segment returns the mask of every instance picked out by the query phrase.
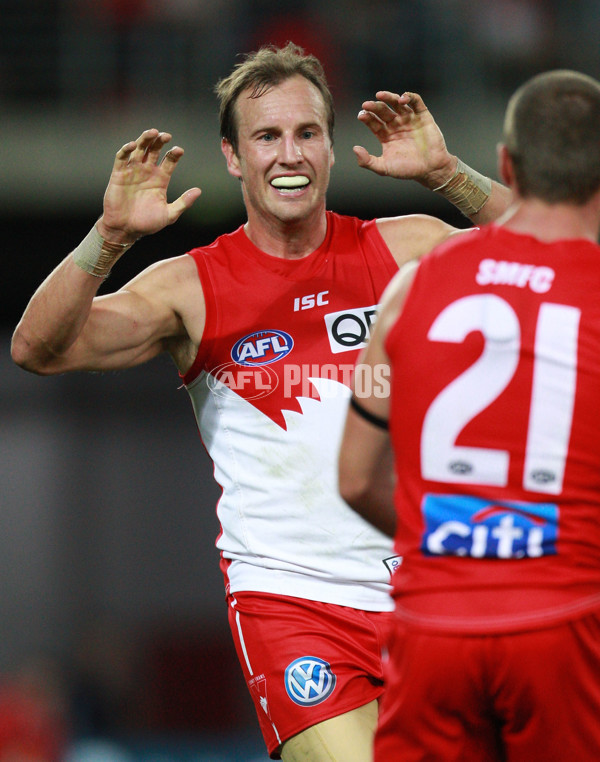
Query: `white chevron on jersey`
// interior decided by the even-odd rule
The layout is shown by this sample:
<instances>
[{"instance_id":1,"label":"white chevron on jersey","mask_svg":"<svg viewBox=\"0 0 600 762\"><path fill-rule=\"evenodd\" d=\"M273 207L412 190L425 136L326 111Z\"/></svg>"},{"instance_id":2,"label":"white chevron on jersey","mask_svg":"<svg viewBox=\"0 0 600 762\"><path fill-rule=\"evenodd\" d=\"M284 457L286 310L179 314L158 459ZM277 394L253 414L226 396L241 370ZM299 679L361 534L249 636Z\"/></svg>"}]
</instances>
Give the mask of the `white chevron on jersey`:
<instances>
[{"instance_id":1,"label":"white chevron on jersey","mask_svg":"<svg viewBox=\"0 0 600 762\"><path fill-rule=\"evenodd\" d=\"M372 527L342 501L337 492L337 454L350 391L344 384L332 380L312 377L321 399L297 398L302 411L283 410L287 428L282 427L226 386L202 374L188 388L197 416L204 443L215 464L215 478L224 490L216 510L223 529L217 543L225 558L232 559L228 574L231 592L250 590L301 597L371 610L391 610L393 606L389 593L390 574L383 560L393 555L391 540Z\"/></svg>"}]
</instances>

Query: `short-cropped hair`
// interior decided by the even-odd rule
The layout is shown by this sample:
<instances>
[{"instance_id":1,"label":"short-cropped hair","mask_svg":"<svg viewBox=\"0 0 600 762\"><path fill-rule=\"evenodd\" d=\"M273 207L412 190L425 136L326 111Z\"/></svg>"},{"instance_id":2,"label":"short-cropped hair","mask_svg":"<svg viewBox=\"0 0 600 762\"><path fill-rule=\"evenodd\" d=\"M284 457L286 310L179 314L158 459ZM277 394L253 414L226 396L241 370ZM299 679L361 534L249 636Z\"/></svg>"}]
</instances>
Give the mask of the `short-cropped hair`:
<instances>
[{"instance_id":1,"label":"short-cropped hair","mask_svg":"<svg viewBox=\"0 0 600 762\"><path fill-rule=\"evenodd\" d=\"M504 141L513 162L516 182L522 198L535 197L547 203L569 203L581 205L587 202L600 187L600 83L585 74L568 70L555 70L534 76L519 88L509 101L504 124Z\"/></svg>"}]
</instances>

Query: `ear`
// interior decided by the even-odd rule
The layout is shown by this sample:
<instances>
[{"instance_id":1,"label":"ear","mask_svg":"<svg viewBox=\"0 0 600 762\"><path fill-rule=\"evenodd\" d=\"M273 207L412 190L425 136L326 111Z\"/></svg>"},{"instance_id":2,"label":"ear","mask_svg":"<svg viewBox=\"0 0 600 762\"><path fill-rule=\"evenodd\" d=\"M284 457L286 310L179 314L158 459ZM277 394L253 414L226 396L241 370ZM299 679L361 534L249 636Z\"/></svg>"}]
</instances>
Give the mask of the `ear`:
<instances>
[{"instance_id":1,"label":"ear","mask_svg":"<svg viewBox=\"0 0 600 762\"><path fill-rule=\"evenodd\" d=\"M498 173L503 183L510 187L514 187L514 169L511 157L505 144L498 144L497 148L498 166Z\"/></svg>"},{"instance_id":2,"label":"ear","mask_svg":"<svg viewBox=\"0 0 600 762\"><path fill-rule=\"evenodd\" d=\"M333 147L331 147L330 152L330 163L329 165L330 169L332 168L335 162L335 159Z\"/></svg>"},{"instance_id":3,"label":"ear","mask_svg":"<svg viewBox=\"0 0 600 762\"><path fill-rule=\"evenodd\" d=\"M233 148L232 144L225 138L222 138L221 143L221 149L226 160L228 172L234 177L240 179L242 174L241 171L239 159Z\"/></svg>"}]
</instances>

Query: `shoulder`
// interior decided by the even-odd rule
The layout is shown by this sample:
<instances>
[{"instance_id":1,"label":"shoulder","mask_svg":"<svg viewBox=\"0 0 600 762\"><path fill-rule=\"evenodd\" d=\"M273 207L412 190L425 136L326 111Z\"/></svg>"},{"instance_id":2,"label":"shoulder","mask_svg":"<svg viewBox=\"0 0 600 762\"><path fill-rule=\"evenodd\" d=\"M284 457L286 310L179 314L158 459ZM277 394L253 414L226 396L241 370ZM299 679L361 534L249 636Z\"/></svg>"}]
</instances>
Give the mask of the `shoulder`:
<instances>
[{"instance_id":1,"label":"shoulder","mask_svg":"<svg viewBox=\"0 0 600 762\"><path fill-rule=\"evenodd\" d=\"M137 275L125 285L124 289L136 292L157 293L165 294L180 287L185 284L199 283L196 264L193 258L185 254L180 256L164 259L152 264Z\"/></svg>"},{"instance_id":2,"label":"shoulder","mask_svg":"<svg viewBox=\"0 0 600 762\"><path fill-rule=\"evenodd\" d=\"M419 258L450 237L464 231L430 215L415 214L395 217L377 219L376 224L382 237L399 266L413 259Z\"/></svg>"},{"instance_id":3,"label":"shoulder","mask_svg":"<svg viewBox=\"0 0 600 762\"><path fill-rule=\"evenodd\" d=\"M186 253L195 261L200 261L207 258L213 258L223 256L227 257L234 253L251 245L245 231L244 224L240 224L236 229L230 232L223 233L217 237L210 243L193 248Z\"/></svg>"},{"instance_id":4,"label":"shoulder","mask_svg":"<svg viewBox=\"0 0 600 762\"><path fill-rule=\"evenodd\" d=\"M202 288L195 261L188 254L183 255L158 261L148 267L123 286L121 290L135 295L145 301L155 312L160 310L173 314L179 322L183 321L189 335L197 332L189 329L198 321L198 311L201 316L200 320L203 324L204 298Z\"/></svg>"},{"instance_id":5,"label":"shoulder","mask_svg":"<svg viewBox=\"0 0 600 762\"><path fill-rule=\"evenodd\" d=\"M385 337L390 329L401 313L409 291L418 269L420 263L416 260L411 260L401 267L397 274L393 277L385 290L382 299L381 306L377 322L382 322L382 331Z\"/></svg>"},{"instance_id":6,"label":"shoulder","mask_svg":"<svg viewBox=\"0 0 600 762\"><path fill-rule=\"evenodd\" d=\"M344 214L328 210L326 214L328 229L332 229L334 233L339 235L346 233L358 234L373 227L378 221L374 219L364 219L352 215Z\"/></svg>"},{"instance_id":7,"label":"shoulder","mask_svg":"<svg viewBox=\"0 0 600 762\"><path fill-rule=\"evenodd\" d=\"M378 220L374 218L366 219L331 212L327 212L328 218L328 235L329 245L335 245L336 253L345 252L349 257L360 251L373 268L378 262L385 270L389 272L389 276L397 270L397 260L388 242L381 233Z\"/></svg>"},{"instance_id":8,"label":"shoulder","mask_svg":"<svg viewBox=\"0 0 600 762\"><path fill-rule=\"evenodd\" d=\"M197 352L203 335L206 316L206 309L203 291L196 264L191 256L186 254L159 261L148 267L122 288L135 295L146 308L156 314L164 314L170 328L164 338L165 348L172 356L180 372L184 372L190 367Z\"/></svg>"}]
</instances>

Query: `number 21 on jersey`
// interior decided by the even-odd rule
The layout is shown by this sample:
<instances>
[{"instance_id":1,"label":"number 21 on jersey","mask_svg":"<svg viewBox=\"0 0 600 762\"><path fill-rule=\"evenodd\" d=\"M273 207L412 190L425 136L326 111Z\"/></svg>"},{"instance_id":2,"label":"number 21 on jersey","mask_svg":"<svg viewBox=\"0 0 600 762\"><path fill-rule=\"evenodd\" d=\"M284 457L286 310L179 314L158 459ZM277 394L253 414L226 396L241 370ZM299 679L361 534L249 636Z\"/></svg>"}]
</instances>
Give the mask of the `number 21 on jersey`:
<instances>
[{"instance_id":1,"label":"number 21 on jersey","mask_svg":"<svg viewBox=\"0 0 600 762\"><path fill-rule=\"evenodd\" d=\"M481 331L485 348L476 361L441 391L428 408L423 424L421 439L421 465L423 478L440 482L504 486L508 483L509 451L479 447L457 446L455 442L463 428L482 411L493 403L509 384L518 366L521 346L521 329L517 314L508 302L494 294L481 294L464 297L447 306L434 321L428 333L429 341L461 343L471 331ZM530 402L523 484L525 490L553 494L561 493L571 429L577 373L577 351L580 310L571 306L542 302L538 314L535 337L534 368Z\"/></svg>"}]
</instances>

